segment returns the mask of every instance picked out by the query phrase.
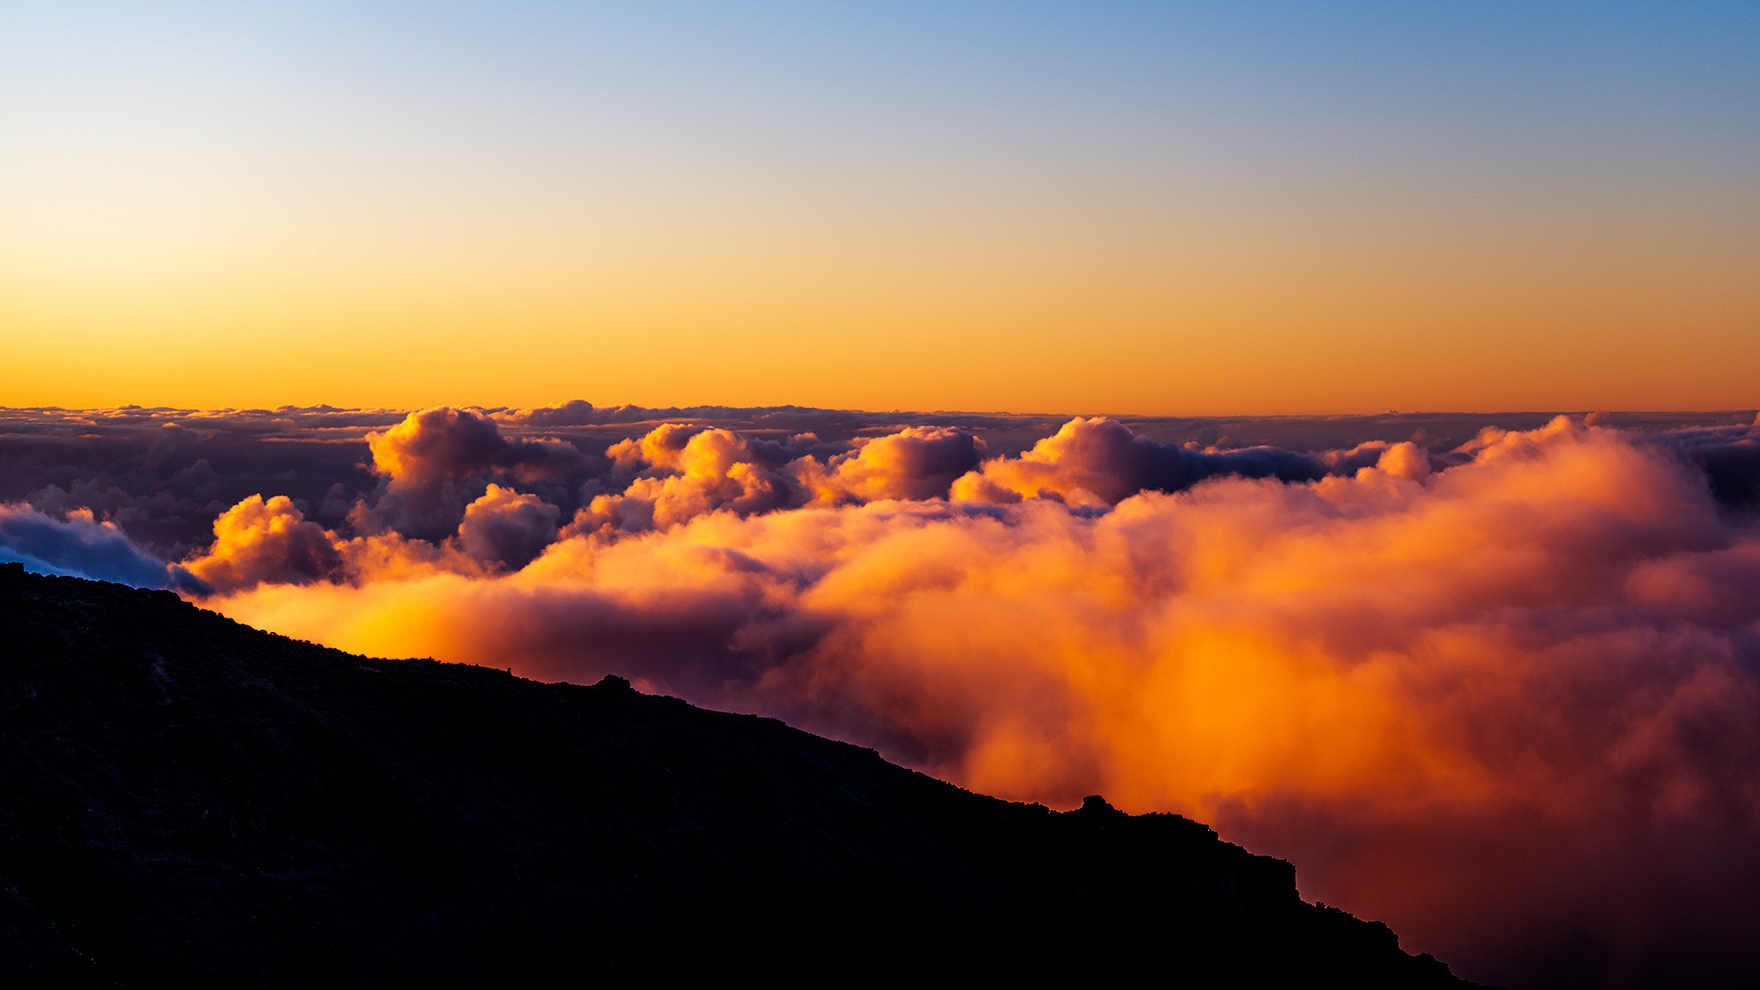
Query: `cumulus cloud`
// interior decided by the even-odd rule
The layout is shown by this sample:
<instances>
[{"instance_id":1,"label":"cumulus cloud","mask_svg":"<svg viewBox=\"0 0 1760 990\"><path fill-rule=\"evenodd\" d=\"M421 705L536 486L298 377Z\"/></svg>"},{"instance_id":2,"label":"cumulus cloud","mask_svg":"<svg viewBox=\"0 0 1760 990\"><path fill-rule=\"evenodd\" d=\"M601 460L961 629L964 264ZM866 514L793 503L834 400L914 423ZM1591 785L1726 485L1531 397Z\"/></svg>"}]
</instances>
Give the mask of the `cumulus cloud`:
<instances>
[{"instance_id":1,"label":"cumulus cloud","mask_svg":"<svg viewBox=\"0 0 1760 990\"><path fill-rule=\"evenodd\" d=\"M979 464L986 449L983 441L964 431L949 428L907 427L885 436L856 438L848 443L824 443L814 434L801 434L786 440L753 442L729 430L681 424L662 424L639 438L629 438L608 448L607 455L621 470L641 473L621 492L594 496L571 524L569 532L611 534L672 527L709 512L727 511L741 516L810 504L829 505L891 499L928 499L945 497L953 480Z\"/></svg>"},{"instance_id":2,"label":"cumulus cloud","mask_svg":"<svg viewBox=\"0 0 1760 990\"><path fill-rule=\"evenodd\" d=\"M23 563L27 570L39 573L91 578L146 588L172 588L203 592L210 590L183 568L171 566L136 547L114 523L96 520L89 510L71 510L65 519L55 519L25 504L0 504L0 561Z\"/></svg>"},{"instance_id":3,"label":"cumulus cloud","mask_svg":"<svg viewBox=\"0 0 1760 990\"><path fill-rule=\"evenodd\" d=\"M1393 476L1421 482L1430 476L1434 467L1428 452L1412 442L1403 442L1389 446L1377 456L1374 467Z\"/></svg>"},{"instance_id":4,"label":"cumulus cloud","mask_svg":"<svg viewBox=\"0 0 1760 990\"><path fill-rule=\"evenodd\" d=\"M788 479L757 464L746 441L730 431L719 429L699 430L667 423L637 441L626 441L610 448L607 455L626 468L646 461L657 473L634 480L622 494L596 496L571 525L574 532L635 531L672 526L709 512L722 510L741 515L767 511L790 504L794 491Z\"/></svg>"},{"instance_id":5,"label":"cumulus cloud","mask_svg":"<svg viewBox=\"0 0 1760 990\"><path fill-rule=\"evenodd\" d=\"M618 466L631 471L645 467L663 470L679 470L686 445L696 435L705 432L705 428L686 424L669 423L660 425L641 437L627 439L609 447L606 453ZM716 445L727 448L738 446L738 454L746 454L743 442L729 431L721 430L722 440Z\"/></svg>"},{"instance_id":6,"label":"cumulus cloud","mask_svg":"<svg viewBox=\"0 0 1760 990\"><path fill-rule=\"evenodd\" d=\"M520 558L519 567L555 536L556 508L491 484L489 494L472 505L458 538L434 543L387 532L346 539L310 520L284 495L266 499L256 494L227 509L214 523L214 541L206 551L191 555L184 564L195 582L187 589L198 596L247 590L262 584L304 585L322 582L358 585L371 582L407 580L444 573L481 577L494 568L482 566ZM476 553L460 547L461 540Z\"/></svg>"},{"instance_id":7,"label":"cumulus cloud","mask_svg":"<svg viewBox=\"0 0 1760 990\"><path fill-rule=\"evenodd\" d=\"M495 420L467 410L437 407L410 414L388 431L371 433L367 437L375 470L389 478L386 494L351 516L352 525L367 532L388 528L404 535L430 539L444 538L461 522L470 489L467 483L490 475L505 475L525 482L562 477L581 468L586 461L578 448L564 441L536 439L510 441L501 435Z\"/></svg>"},{"instance_id":8,"label":"cumulus cloud","mask_svg":"<svg viewBox=\"0 0 1760 990\"><path fill-rule=\"evenodd\" d=\"M530 494L520 494L512 489L490 484L485 494L467 507L459 532L459 541L464 552L478 561L502 564L514 570L520 569L541 553L557 537L560 509Z\"/></svg>"},{"instance_id":9,"label":"cumulus cloud","mask_svg":"<svg viewBox=\"0 0 1760 990\"><path fill-rule=\"evenodd\" d=\"M466 506L492 482L537 495L570 518L595 496L622 494L637 475L659 471L638 459L621 468L602 452L670 420L693 433L719 427L745 440L747 462L778 475L794 489L790 505L832 497L862 502L862 484L822 493L810 465L788 466L807 456L832 473L831 462L886 434L914 427L968 433L985 445L984 456L1013 456L1056 430L1063 418L1001 414L878 413L793 407L602 408L576 400L537 409L460 409L477 421L490 421L507 445L536 444L571 458L553 442L566 439L580 460L518 475L485 444L489 468L460 480L419 481L408 498L390 493L392 476L378 472L367 437L407 423L406 411L322 406L211 410L129 406L110 409L0 409L0 502L26 502L58 521L83 508L119 526L141 549L171 561L208 546L217 516L253 493L287 495L307 518L347 537L397 533L439 543L454 535ZM1161 443L1194 447L1274 445L1314 458L1326 473L1347 473L1375 463L1381 449L1409 439L1426 448L1435 468L1462 462L1472 455L1438 453L1490 423L1517 431L1544 425L1532 414L1497 416L1387 414L1373 417L1279 417L1263 419L1128 418L1124 425ZM1754 420L1752 411L1711 416L1613 413L1597 421L1633 430L1697 432L1695 460L1711 475L1718 497L1754 505L1756 471L1740 462L1742 430ZM1731 460L1709 460L1719 443Z\"/></svg>"},{"instance_id":10,"label":"cumulus cloud","mask_svg":"<svg viewBox=\"0 0 1760 990\"><path fill-rule=\"evenodd\" d=\"M584 400L575 399L551 406L526 409L501 411L493 415L496 419L512 423L540 427L581 426L590 425L596 421L594 405Z\"/></svg>"},{"instance_id":11,"label":"cumulus cloud","mask_svg":"<svg viewBox=\"0 0 1760 990\"><path fill-rule=\"evenodd\" d=\"M705 704L761 712L851 740L983 792L1068 806L1097 791L1130 810L1176 810L1217 822L1226 836L1299 863L1305 893L1390 922L1413 948L1437 952L1481 978L1511 980L1559 965L1587 984L1648 967L1748 973L1745 923L1760 905L1760 571L1760 531L1724 506L1675 443L1559 420L1541 430L1485 436L1463 463L1437 468L1416 445L1384 444L1372 464L1291 484L1216 466L1283 464L1277 459L1206 461L1209 479L1169 494L1192 473L1093 419L1073 424L1020 467L975 475L992 483L1118 503L1087 509L1033 496L1005 505L969 500L879 501L766 513L708 512L633 539L564 538L518 573L484 579L446 572L357 585L267 585L217 601L233 617L353 650L497 663L538 678L589 681L611 671ZM675 481L702 464L731 473L736 446L703 430L679 448Z\"/></svg>"},{"instance_id":12,"label":"cumulus cloud","mask_svg":"<svg viewBox=\"0 0 1760 990\"><path fill-rule=\"evenodd\" d=\"M946 497L955 479L978 467L988 449L982 440L965 431L948 428L910 427L886 436L858 440L856 450L831 457L824 466L812 458L802 458L789 468L799 484L811 492L813 504L859 503L887 499L919 500Z\"/></svg>"},{"instance_id":13,"label":"cumulus cloud","mask_svg":"<svg viewBox=\"0 0 1760 990\"><path fill-rule=\"evenodd\" d=\"M215 541L207 552L187 561L188 570L219 591L227 592L267 582L299 585L333 578L343 567L343 558L337 551L335 534L306 519L286 496L275 496L265 500L259 493L239 502L220 516L214 524Z\"/></svg>"},{"instance_id":14,"label":"cumulus cloud","mask_svg":"<svg viewBox=\"0 0 1760 990\"><path fill-rule=\"evenodd\" d=\"M1026 498L1049 498L1083 504L1114 504L1142 490L1179 491L1212 476L1271 477L1286 481L1311 480L1327 474L1328 466L1318 459L1271 447L1257 447L1224 452L1195 450L1174 444L1164 444L1136 434L1114 419L1076 418L1017 458L993 460L955 482L952 493L954 498L1010 504Z\"/></svg>"},{"instance_id":15,"label":"cumulus cloud","mask_svg":"<svg viewBox=\"0 0 1760 990\"><path fill-rule=\"evenodd\" d=\"M449 481L457 482L491 472L507 472L525 480L567 473L582 461L579 450L561 441L524 440L512 443L501 436L495 421L472 412L443 406L412 413L387 431L367 434L376 470L391 477L394 492Z\"/></svg>"}]
</instances>

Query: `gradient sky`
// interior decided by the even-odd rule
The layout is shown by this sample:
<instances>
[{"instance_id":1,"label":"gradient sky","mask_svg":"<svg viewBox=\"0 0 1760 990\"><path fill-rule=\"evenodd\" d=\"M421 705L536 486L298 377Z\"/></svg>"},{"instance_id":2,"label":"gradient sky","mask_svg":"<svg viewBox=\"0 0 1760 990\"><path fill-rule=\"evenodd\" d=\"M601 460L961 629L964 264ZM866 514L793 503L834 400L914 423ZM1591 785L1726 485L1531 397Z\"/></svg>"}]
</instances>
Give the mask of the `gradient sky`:
<instances>
[{"instance_id":1,"label":"gradient sky","mask_svg":"<svg viewBox=\"0 0 1760 990\"><path fill-rule=\"evenodd\" d=\"M705 403L1193 414L1540 408L1742 408L1760 398L1760 5L1722 4L886 4L298 4L3 4L0 20L0 404L340 405Z\"/></svg>"}]
</instances>

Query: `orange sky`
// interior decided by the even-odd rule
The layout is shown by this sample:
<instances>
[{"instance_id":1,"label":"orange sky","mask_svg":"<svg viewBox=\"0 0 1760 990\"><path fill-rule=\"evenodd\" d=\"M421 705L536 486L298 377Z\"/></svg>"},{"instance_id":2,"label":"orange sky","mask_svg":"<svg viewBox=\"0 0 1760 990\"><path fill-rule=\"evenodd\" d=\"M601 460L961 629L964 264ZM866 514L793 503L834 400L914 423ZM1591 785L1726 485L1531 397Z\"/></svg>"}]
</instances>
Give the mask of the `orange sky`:
<instances>
[{"instance_id":1,"label":"orange sky","mask_svg":"<svg viewBox=\"0 0 1760 990\"><path fill-rule=\"evenodd\" d=\"M12 149L0 165L0 404L237 406L623 403L1193 414L1430 410L1744 408L1760 402L1760 156L1755 155L1754 63L1728 23L1699 21L1411 19L1246 24L1143 7L1092 18L1039 10L1002 25L964 10L911 18L705 14L702 24L533 10L506 20L455 10L416 25L383 10L347 24L316 12L19 17L0 53L0 117Z\"/></svg>"},{"instance_id":2,"label":"orange sky","mask_svg":"<svg viewBox=\"0 0 1760 990\"><path fill-rule=\"evenodd\" d=\"M1581 230L1524 230L1516 217L1428 227L1392 221L1353 230L1340 218L1305 218L1309 229L1260 216L1261 230L1241 234L1225 216L1117 228L1109 216L1073 216L1061 230L1009 229L1000 209L947 232L924 231L931 217L877 218L891 237L864 237L863 223L815 233L805 218L783 218L764 231L681 229L675 242L613 244L616 235L526 236L533 217L514 217L461 244L394 230L349 230L341 253L315 233L299 231L242 253L214 236L167 256L146 243L9 245L0 286L8 359L0 375L0 403L96 406L128 402L209 407L320 403L412 407L444 402L531 405L580 396L598 404L798 404L837 407L1190 414L1378 411L1382 409L1737 408L1760 403L1760 279L1759 238L1731 229L1707 238L1690 217L1659 218L1644 232L1627 218L1584 218Z\"/></svg>"}]
</instances>

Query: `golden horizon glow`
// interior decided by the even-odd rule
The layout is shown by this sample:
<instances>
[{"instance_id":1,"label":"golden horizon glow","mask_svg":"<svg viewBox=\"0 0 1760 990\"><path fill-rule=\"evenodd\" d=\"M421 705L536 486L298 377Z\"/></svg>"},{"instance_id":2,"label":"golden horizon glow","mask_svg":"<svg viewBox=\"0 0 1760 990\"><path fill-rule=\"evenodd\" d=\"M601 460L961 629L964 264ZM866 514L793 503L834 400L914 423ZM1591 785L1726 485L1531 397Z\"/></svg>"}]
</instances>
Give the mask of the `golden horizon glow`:
<instances>
[{"instance_id":1,"label":"golden horizon glow","mask_svg":"<svg viewBox=\"0 0 1760 990\"><path fill-rule=\"evenodd\" d=\"M1731 25L1662 21L1632 44L1685 31L1696 57L1639 68L1576 48L1507 51L1507 24L1388 22L1309 25L1344 51L1389 31L1379 55L1342 76L1327 49L1271 33L1260 56L1235 45L1265 28L1146 8L1093 18L1026 12L1001 49L991 22L968 11L937 14L950 49L925 48L912 23L852 14L810 23L817 48L780 41L799 27L706 12L702 23L604 20L546 10L524 28L459 10L415 26L384 10L346 27L311 15L139 16L111 35L46 15L21 18L0 112L17 144L0 165L0 405L239 407L306 404L411 408L462 402L532 406L579 396L599 404L704 404L1208 415L1448 410L1741 408L1760 404L1760 178L1753 153L1753 66ZM1473 66L1395 56L1441 39L1537 77L1509 92ZM489 35L506 45L461 62L454 45ZM372 39L409 58L381 67Z\"/></svg>"},{"instance_id":2,"label":"golden horizon glow","mask_svg":"<svg viewBox=\"0 0 1760 990\"><path fill-rule=\"evenodd\" d=\"M394 241L352 258L322 260L323 244L226 266L206 253L155 269L118 258L98 263L78 253L6 253L0 299L9 352L0 380L5 405L234 407L288 404L418 408L445 402L531 406L579 396L602 405L764 405L1200 415L1375 412L1387 409L1736 409L1760 403L1760 388L1745 370L1760 362L1760 298L1736 269L1760 270L1753 244L1708 245L1678 257L1659 247L1536 243L1500 259L1498 244L1412 244L1409 256L1373 238L1331 245L1336 257L1287 235L1206 249L1206 239L1112 238L1090 229L1091 251L973 231L964 243L928 243L916 253L861 244L854 229L840 245L813 244L798 231L763 257L744 258L735 237L670 254L661 246L613 260L608 245L427 258Z\"/></svg>"}]
</instances>

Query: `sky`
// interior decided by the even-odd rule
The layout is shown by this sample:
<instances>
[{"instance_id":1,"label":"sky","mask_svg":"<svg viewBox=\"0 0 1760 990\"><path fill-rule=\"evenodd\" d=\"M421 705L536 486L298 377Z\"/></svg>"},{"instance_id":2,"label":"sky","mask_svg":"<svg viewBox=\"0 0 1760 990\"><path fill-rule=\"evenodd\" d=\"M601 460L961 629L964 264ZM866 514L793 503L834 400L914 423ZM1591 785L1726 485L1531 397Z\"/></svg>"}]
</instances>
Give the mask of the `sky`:
<instances>
[{"instance_id":1,"label":"sky","mask_svg":"<svg viewBox=\"0 0 1760 990\"><path fill-rule=\"evenodd\" d=\"M574 4L0 3L0 558L41 571L160 587L259 627L363 653L488 664L548 682L626 675L642 690L780 718L984 793L1070 808L1093 792L1132 812L1179 811L1297 867L1302 894L1386 923L1466 976L1513 987L1752 986L1760 884L1760 26L1753 3Z\"/></svg>"},{"instance_id":2,"label":"sky","mask_svg":"<svg viewBox=\"0 0 1760 990\"><path fill-rule=\"evenodd\" d=\"M1753 4L797 4L306 4L0 4L0 405L243 407L322 404L410 409L445 403L533 407L581 396L600 406L720 404L1197 416L1444 410L1734 409L1760 403L1760 32Z\"/></svg>"}]
</instances>

